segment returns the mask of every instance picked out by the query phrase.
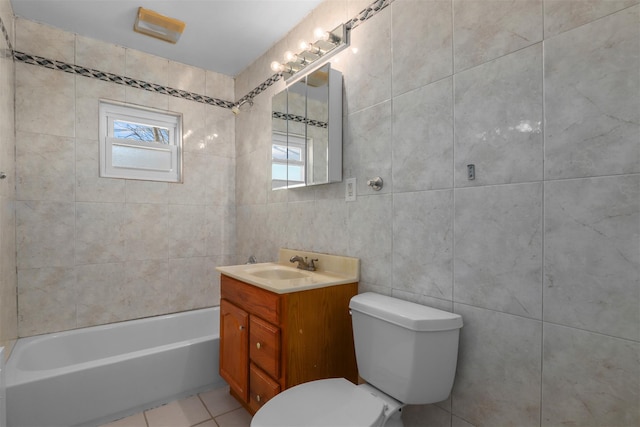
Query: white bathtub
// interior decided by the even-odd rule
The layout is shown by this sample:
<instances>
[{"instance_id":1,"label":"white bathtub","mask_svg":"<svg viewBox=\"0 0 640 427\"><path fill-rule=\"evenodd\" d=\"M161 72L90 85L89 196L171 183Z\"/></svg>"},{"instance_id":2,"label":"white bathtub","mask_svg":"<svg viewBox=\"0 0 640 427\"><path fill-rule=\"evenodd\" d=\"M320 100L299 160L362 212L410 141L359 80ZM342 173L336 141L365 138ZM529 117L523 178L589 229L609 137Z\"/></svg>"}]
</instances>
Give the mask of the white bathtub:
<instances>
[{"instance_id":1,"label":"white bathtub","mask_svg":"<svg viewBox=\"0 0 640 427\"><path fill-rule=\"evenodd\" d=\"M6 365L7 427L96 426L164 403L225 384L218 374L219 340L219 307L211 308L87 328L21 339L17 343Z\"/></svg>"}]
</instances>

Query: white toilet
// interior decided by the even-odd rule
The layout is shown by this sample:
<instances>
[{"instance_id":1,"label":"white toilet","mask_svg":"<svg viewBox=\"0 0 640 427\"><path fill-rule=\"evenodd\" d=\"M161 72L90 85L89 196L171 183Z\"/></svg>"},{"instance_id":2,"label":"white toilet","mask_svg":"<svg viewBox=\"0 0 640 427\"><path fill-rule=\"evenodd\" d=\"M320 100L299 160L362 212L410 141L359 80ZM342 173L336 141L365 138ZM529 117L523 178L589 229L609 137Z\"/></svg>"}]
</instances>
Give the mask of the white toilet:
<instances>
[{"instance_id":1,"label":"white toilet","mask_svg":"<svg viewBox=\"0 0 640 427\"><path fill-rule=\"evenodd\" d=\"M253 417L250 427L294 427L313 426L336 427L402 427L401 410L405 404L424 404L442 401L449 396L453 384L457 360L459 331L463 323L460 315L370 292L354 296L350 301L356 357L359 374L368 383L357 386L343 378L326 379L308 382L285 390L266 403Z\"/></svg>"}]
</instances>

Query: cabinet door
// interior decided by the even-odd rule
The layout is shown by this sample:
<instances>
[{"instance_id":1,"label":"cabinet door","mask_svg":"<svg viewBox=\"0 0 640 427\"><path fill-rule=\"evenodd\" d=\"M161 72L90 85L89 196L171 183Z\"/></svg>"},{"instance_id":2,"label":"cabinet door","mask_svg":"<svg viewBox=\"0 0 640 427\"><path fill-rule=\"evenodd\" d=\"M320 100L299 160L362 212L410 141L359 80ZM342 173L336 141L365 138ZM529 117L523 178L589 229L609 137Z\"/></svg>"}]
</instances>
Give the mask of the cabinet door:
<instances>
[{"instance_id":1,"label":"cabinet door","mask_svg":"<svg viewBox=\"0 0 640 427\"><path fill-rule=\"evenodd\" d=\"M222 378L226 380L230 387L238 396L246 402L248 401L248 313L232 304L226 300L222 299L220 306L220 330L221 334L220 349L220 374Z\"/></svg>"}]
</instances>

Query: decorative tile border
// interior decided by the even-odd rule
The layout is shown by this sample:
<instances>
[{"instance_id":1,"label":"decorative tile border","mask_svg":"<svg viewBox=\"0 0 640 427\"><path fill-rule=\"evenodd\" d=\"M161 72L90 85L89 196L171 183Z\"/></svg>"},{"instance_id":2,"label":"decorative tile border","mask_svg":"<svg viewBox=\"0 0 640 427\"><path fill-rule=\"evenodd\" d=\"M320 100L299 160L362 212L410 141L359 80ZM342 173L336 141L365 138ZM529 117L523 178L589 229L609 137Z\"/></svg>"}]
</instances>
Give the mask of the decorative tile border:
<instances>
[{"instance_id":1,"label":"decorative tile border","mask_svg":"<svg viewBox=\"0 0 640 427\"><path fill-rule=\"evenodd\" d=\"M282 72L278 72L270 77L251 91L240 99L236 104L239 105L252 100L256 96L267 89L267 88L271 86L283 77Z\"/></svg>"},{"instance_id":2,"label":"decorative tile border","mask_svg":"<svg viewBox=\"0 0 640 427\"><path fill-rule=\"evenodd\" d=\"M2 33L4 37L7 47L7 49L11 52L13 52L13 48L8 31L1 17L0 18L0 30Z\"/></svg>"},{"instance_id":3,"label":"decorative tile border","mask_svg":"<svg viewBox=\"0 0 640 427\"><path fill-rule=\"evenodd\" d=\"M235 105L233 102L213 98L195 93L177 89L119 75L58 61L24 53L18 51L14 51L14 60L29 64L41 66L47 68L84 76L118 84L181 98L207 104L230 109Z\"/></svg>"},{"instance_id":4,"label":"decorative tile border","mask_svg":"<svg viewBox=\"0 0 640 427\"><path fill-rule=\"evenodd\" d=\"M375 0L368 6L351 19L345 24L348 30L351 30L355 28L378 13L379 12L391 4L395 0Z\"/></svg>"},{"instance_id":5,"label":"decorative tile border","mask_svg":"<svg viewBox=\"0 0 640 427\"><path fill-rule=\"evenodd\" d=\"M328 128L328 123L316 120L310 119L309 118L292 114L287 114L282 112L278 112L274 111L272 114L272 118L280 119L285 120L297 122L306 124L311 126L323 128Z\"/></svg>"}]
</instances>

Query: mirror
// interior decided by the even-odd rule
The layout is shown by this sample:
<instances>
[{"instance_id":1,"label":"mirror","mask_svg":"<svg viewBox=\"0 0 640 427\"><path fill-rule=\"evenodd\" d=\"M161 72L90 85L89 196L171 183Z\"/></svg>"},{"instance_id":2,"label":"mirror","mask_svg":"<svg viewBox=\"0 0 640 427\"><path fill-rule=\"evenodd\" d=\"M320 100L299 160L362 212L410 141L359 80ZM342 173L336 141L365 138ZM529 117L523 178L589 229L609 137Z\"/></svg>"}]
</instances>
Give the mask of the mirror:
<instances>
[{"instance_id":1,"label":"mirror","mask_svg":"<svg viewBox=\"0 0 640 427\"><path fill-rule=\"evenodd\" d=\"M272 189L292 188L338 182L342 180L342 76L339 71L331 69L330 64L326 64L297 81L272 98L272 161L271 165Z\"/></svg>"}]
</instances>

